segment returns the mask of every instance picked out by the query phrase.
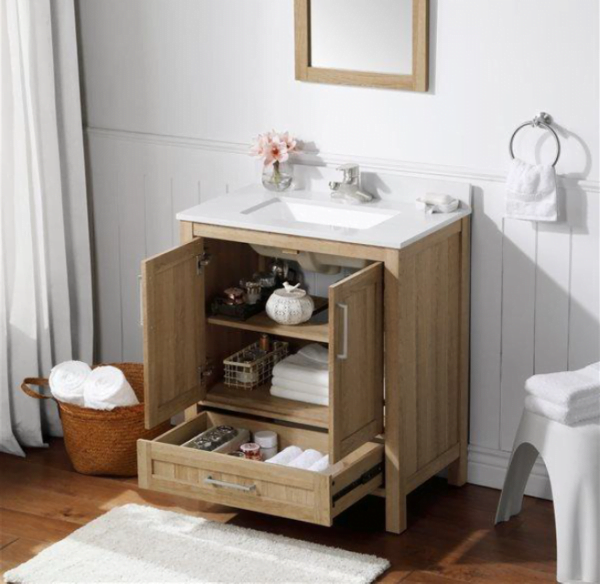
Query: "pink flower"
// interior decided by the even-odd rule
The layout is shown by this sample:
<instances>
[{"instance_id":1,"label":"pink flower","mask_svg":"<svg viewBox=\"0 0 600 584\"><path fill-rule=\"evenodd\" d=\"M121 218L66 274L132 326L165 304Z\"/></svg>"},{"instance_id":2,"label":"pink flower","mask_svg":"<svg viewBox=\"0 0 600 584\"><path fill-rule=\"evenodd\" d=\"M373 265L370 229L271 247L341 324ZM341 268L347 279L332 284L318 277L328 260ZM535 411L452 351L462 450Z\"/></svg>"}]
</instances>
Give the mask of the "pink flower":
<instances>
[{"instance_id":1,"label":"pink flower","mask_svg":"<svg viewBox=\"0 0 600 584\"><path fill-rule=\"evenodd\" d=\"M264 159L264 166L270 166L275 163L283 162L287 161L289 157L289 153L297 150L297 141L287 132L280 134L274 131L261 134L255 139L249 153L254 156Z\"/></svg>"}]
</instances>

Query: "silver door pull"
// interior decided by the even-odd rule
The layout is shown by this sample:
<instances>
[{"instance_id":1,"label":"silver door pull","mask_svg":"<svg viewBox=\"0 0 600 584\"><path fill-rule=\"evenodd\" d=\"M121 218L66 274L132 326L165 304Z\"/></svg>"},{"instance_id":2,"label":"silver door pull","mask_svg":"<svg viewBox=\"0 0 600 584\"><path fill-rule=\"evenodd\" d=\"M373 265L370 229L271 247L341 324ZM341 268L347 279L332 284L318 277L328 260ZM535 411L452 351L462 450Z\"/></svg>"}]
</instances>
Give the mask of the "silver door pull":
<instances>
[{"instance_id":1,"label":"silver door pull","mask_svg":"<svg viewBox=\"0 0 600 584\"><path fill-rule=\"evenodd\" d=\"M348 305L344 303L338 303L337 306L342 309L343 313L343 326L342 349L342 353L337 354L337 358L341 360L346 360L348 357Z\"/></svg>"},{"instance_id":2,"label":"silver door pull","mask_svg":"<svg viewBox=\"0 0 600 584\"><path fill-rule=\"evenodd\" d=\"M215 479L209 476L204 479L204 483L207 484L247 492L251 492L256 490L256 485L251 485L247 486L234 483L227 482Z\"/></svg>"}]
</instances>

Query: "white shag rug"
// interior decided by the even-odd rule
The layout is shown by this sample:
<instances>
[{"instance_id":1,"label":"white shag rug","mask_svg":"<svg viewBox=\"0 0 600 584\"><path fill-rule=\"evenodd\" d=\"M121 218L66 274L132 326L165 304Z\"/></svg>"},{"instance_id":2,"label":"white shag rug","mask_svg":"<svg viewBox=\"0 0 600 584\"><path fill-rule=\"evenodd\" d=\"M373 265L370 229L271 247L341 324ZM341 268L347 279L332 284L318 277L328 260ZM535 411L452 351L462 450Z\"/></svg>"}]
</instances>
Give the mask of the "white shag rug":
<instances>
[{"instance_id":1,"label":"white shag rug","mask_svg":"<svg viewBox=\"0 0 600 584\"><path fill-rule=\"evenodd\" d=\"M369 555L355 553L320 545L144 506L130 504L116 508L79 529L63 540L47 548L31 560L6 573L5 582L29 584L58 583L166 583L225 584L233 583L280 584L302 583L319 584L366 584L372 582L390 566L387 560Z\"/></svg>"}]
</instances>

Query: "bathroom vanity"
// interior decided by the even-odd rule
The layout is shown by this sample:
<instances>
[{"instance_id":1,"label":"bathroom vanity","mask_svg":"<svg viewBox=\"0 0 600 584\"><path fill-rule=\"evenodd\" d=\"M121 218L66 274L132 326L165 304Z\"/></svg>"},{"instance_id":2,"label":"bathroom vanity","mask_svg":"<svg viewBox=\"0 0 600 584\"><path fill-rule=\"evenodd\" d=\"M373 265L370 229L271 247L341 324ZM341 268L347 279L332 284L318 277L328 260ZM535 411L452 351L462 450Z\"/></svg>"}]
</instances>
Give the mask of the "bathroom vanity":
<instances>
[{"instance_id":1,"label":"bathroom vanity","mask_svg":"<svg viewBox=\"0 0 600 584\"><path fill-rule=\"evenodd\" d=\"M255 186L211 200L178 215L181 227L181 246L143 262L142 287L143 303L146 425L150 428L185 410L185 421L154 440L138 442L139 482L145 488L324 525L366 495L373 494L386 498L386 530L399 533L406 529L406 495L447 466L449 483L460 486L466 482L468 389L470 209L467 201L454 213L429 215L416 209L413 201L379 200L365 205L339 205L326 195L306 190L278 196ZM346 268L318 304L327 307L327 316L294 326L279 325L262 313L243 321L208 314L207 303L223 289L262 268L268 253L333 272L340 265ZM258 339L262 333L288 341L296 349L312 341L328 345L330 369L329 406L313 405L271 396L268 384L252 391L228 387L223 382L223 359ZM279 435L280 449L292 444L328 453L333 466L324 474L183 448L182 443L215 424L229 424L255 430L273 430Z\"/></svg>"}]
</instances>

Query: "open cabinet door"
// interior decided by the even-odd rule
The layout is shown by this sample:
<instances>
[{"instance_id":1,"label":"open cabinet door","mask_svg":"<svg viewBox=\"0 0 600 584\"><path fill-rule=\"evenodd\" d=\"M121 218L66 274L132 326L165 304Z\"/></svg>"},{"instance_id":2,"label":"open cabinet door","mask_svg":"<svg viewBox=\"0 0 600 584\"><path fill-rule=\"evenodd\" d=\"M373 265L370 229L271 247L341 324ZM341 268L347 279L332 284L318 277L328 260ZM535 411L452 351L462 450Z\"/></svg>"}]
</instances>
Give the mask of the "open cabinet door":
<instances>
[{"instance_id":1,"label":"open cabinet door","mask_svg":"<svg viewBox=\"0 0 600 584\"><path fill-rule=\"evenodd\" d=\"M145 405L145 426L150 429L202 399L203 395L202 376L202 367L205 363L205 319L204 276L200 262L203 251L203 239L196 239L188 243L142 262L142 283L144 343Z\"/></svg>"},{"instance_id":2,"label":"open cabinet door","mask_svg":"<svg viewBox=\"0 0 600 584\"><path fill-rule=\"evenodd\" d=\"M375 263L330 287L329 291L330 331L329 359L330 363L330 460L335 463L383 431L383 267L381 263Z\"/></svg>"}]
</instances>

